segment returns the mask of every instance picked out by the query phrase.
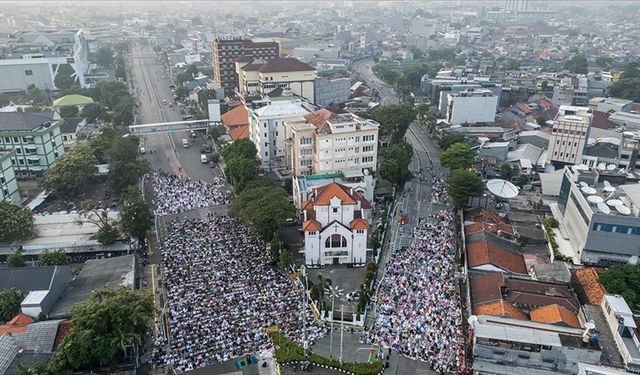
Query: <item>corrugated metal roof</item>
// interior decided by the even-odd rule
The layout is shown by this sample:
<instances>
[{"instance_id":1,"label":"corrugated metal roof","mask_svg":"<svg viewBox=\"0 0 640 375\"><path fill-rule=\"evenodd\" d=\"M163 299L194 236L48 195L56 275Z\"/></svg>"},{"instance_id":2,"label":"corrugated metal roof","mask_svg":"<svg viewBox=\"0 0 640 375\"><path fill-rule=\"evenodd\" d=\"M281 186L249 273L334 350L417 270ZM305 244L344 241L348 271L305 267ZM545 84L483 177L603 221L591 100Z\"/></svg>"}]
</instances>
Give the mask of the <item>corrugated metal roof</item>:
<instances>
[{"instance_id":1,"label":"corrugated metal roof","mask_svg":"<svg viewBox=\"0 0 640 375\"><path fill-rule=\"evenodd\" d=\"M547 332L527 328L503 326L480 324L476 324L474 331L475 336L481 338L509 341L513 342L528 343L558 347L562 346L560 339L559 334L551 332Z\"/></svg>"}]
</instances>

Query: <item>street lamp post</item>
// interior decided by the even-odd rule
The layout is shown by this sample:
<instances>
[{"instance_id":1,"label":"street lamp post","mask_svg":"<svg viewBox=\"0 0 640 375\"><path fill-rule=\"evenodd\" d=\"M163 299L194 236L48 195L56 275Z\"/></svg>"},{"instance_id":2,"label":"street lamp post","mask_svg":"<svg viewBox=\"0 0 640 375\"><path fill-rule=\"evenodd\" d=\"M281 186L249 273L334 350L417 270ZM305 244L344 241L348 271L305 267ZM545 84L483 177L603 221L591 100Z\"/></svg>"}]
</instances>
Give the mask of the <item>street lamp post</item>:
<instances>
[{"instance_id":1,"label":"street lamp post","mask_svg":"<svg viewBox=\"0 0 640 375\"><path fill-rule=\"evenodd\" d=\"M331 323L330 334L330 359L332 359L333 336L334 310L335 297L338 296L338 297L342 294L342 290L340 289L336 286L329 286L325 289L325 293L327 293L331 296L332 300L331 311L331 318L330 325Z\"/></svg>"}]
</instances>

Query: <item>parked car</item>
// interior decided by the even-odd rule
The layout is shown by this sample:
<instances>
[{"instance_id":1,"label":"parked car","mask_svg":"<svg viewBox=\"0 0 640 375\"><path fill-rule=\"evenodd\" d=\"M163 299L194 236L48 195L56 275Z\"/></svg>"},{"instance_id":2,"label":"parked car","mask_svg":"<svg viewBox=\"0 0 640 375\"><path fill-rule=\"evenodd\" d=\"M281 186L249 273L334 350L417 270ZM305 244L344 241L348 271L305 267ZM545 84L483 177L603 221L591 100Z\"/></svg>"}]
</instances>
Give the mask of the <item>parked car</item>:
<instances>
[{"instance_id":1,"label":"parked car","mask_svg":"<svg viewBox=\"0 0 640 375\"><path fill-rule=\"evenodd\" d=\"M205 144L201 149L201 153L204 154L208 154L212 152L212 151L211 147L207 144Z\"/></svg>"},{"instance_id":2,"label":"parked car","mask_svg":"<svg viewBox=\"0 0 640 375\"><path fill-rule=\"evenodd\" d=\"M204 164L208 163L208 158L206 154L201 154L201 162Z\"/></svg>"},{"instance_id":3,"label":"parked car","mask_svg":"<svg viewBox=\"0 0 640 375\"><path fill-rule=\"evenodd\" d=\"M182 142L184 148L188 148L189 147L189 143L187 139L185 137L184 139L183 137Z\"/></svg>"}]
</instances>

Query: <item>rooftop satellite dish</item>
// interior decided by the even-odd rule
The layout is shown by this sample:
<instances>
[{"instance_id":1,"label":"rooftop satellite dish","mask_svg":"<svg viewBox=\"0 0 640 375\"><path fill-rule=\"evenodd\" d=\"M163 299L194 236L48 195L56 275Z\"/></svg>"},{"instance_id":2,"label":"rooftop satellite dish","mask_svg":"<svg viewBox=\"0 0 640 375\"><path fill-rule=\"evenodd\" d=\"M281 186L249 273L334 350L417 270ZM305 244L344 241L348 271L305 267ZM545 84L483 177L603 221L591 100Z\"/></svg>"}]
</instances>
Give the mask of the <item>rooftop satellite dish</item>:
<instances>
[{"instance_id":1,"label":"rooftop satellite dish","mask_svg":"<svg viewBox=\"0 0 640 375\"><path fill-rule=\"evenodd\" d=\"M605 214L610 214L611 212L609 207L603 201L602 203L598 203L597 206L600 211Z\"/></svg>"},{"instance_id":2,"label":"rooftop satellite dish","mask_svg":"<svg viewBox=\"0 0 640 375\"><path fill-rule=\"evenodd\" d=\"M615 199L611 199L606 201L606 204L612 207L617 207L615 206L623 205L623 202L621 200Z\"/></svg>"},{"instance_id":3,"label":"rooftop satellite dish","mask_svg":"<svg viewBox=\"0 0 640 375\"><path fill-rule=\"evenodd\" d=\"M587 165L583 164L579 164L577 168L579 170L584 171L588 171L589 169L589 167Z\"/></svg>"},{"instance_id":4,"label":"rooftop satellite dish","mask_svg":"<svg viewBox=\"0 0 640 375\"><path fill-rule=\"evenodd\" d=\"M596 195L591 195L587 197L587 199L590 203L595 204L603 203L604 201L605 200L601 197Z\"/></svg>"},{"instance_id":5,"label":"rooftop satellite dish","mask_svg":"<svg viewBox=\"0 0 640 375\"><path fill-rule=\"evenodd\" d=\"M605 186L611 186L610 182L608 180L604 180L603 183Z\"/></svg>"},{"instance_id":6,"label":"rooftop satellite dish","mask_svg":"<svg viewBox=\"0 0 640 375\"><path fill-rule=\"evenodd\" d=\"M601 170L605 170L606 166L606 164L604 163L600 163L597 165L597 169L603 171Z\"/></svg>"},{"instance_id":7,"label":"rooftop satellite dish","mask_svg":"<svg viewBox=\"0 0 640 375\"><path fill-rule=\"evenodd\" d=\"M591 329L595 329L596 325L593 322L589 321L584 324L585 328L591 330Z\"/></svg>"},{"instance_id":8,"label":"rooftop satellite dish","mask_svg":"<svg viewBox=\"0 0 640 375\"><path fill-rule=\"evenodd\" d=\"M592 188L593 187L585 186L587 187L582 187L581 190L584 193L590 195L596 194L597 193L596 189Z\"/></svg>"},{"instance_id":9,"label":"rooftop satellite dish","mask_svg":"<svg viewBox=\"0 0 640 375\"><path fill-rule=\"evenodd\" d=\"M515 185L508 181L500 179L493 179L488 181L486 185L488 190L497 197L507 199L515 198L519 193L518 189Z\"/></svg>"},{"instance_id":10,"label":"rooftop satellite dish","mask_svg":"<svg viewBox=\"0 0 640 375\"><path fill-rule=\"evenodd\" d=\"M614 206L618 212L623 215L627 215L631 214L631 211L627 206L621 205Z\"/></svg>"},{"instance_id":11,"label":"rooftop satellite dish","mask_svg":"<svg viewBox=\"0 0 640 375\"><path fill-rule=\"evenodd\" d=\"M579 182L579 183L581 187L588 187L588 184L586 182L582 181Z\"/></svg>"},{"instance_id":12,"label":"rooftop satellite dish","mask_svg":"<svg viewBox=\"0 0 640 375\"><path fill-rule=\"evenodd\" d=\"M617 167L617 166L613 164L608 164L610 165L607 165L606 169L609 171L614 171Z\"/></svg>"},{"instance_id":13,"label":"rooftop satellite dish","mask_svg":"<svg viewBox=\"0 0 640 375\"><path fill-rule=\"evenodd\" d=\"M608 193L615 192L616 188L612 186L608 185L610 186L606 186L602 189L606 192L610 192Z\"/></svg>"}]
</instances>

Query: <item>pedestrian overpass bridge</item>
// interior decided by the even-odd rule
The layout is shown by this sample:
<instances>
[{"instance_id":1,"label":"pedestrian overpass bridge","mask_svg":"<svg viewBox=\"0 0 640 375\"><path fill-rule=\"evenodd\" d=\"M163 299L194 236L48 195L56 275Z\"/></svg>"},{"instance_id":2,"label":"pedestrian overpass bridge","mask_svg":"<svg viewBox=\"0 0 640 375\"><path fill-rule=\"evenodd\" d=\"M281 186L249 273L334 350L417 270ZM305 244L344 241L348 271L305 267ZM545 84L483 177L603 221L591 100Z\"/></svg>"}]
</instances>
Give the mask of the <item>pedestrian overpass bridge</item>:
<instances>
[{"instance_id":1,"label":"pedestrian overpass bridge","mask_svg":"<svg viewBox=\"0 0 640 375\"><path fill-rule=\"evenodd\" d=\"M222 123L217 121L212 121L208 119L201 120L193 120L170 122L133 125L129 126L129 133L133 135L143 135L178 132L181 131L202 130L206 130L213 125L222 125Z\"/></svg>"}]
</instances>

